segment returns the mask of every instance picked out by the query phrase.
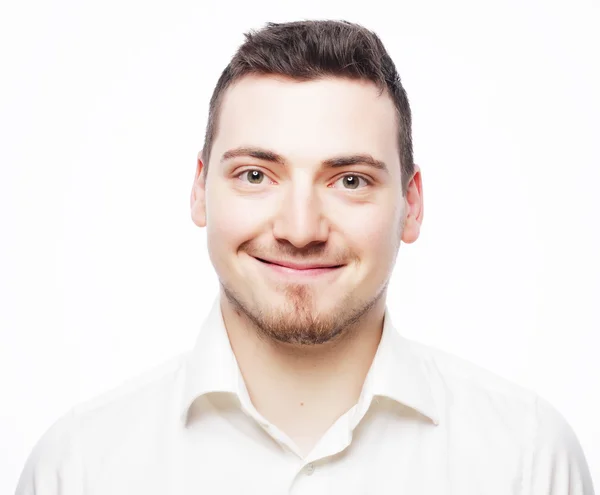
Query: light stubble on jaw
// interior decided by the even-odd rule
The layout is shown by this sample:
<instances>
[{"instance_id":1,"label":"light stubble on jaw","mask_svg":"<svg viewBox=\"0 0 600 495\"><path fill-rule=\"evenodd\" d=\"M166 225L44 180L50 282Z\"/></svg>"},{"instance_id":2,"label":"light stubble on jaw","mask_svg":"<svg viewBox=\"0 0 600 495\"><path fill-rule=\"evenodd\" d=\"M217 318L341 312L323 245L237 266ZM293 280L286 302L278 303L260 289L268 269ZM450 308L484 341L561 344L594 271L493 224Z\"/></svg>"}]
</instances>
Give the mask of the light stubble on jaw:
<instances>
[{"instance_id":1,"label":"light stubble on jaw","mask_svg":"<svg viewBox=\"0 0 600 495\"><path fill-rule=\"evenodd\" d=\"M283 311L278 309L268 314L260 308L252 309L247 306L235 292L221 283L222 290L238 316L247 321L260 338L268 343L290 345L294 347L305 347L337 342L351 338L353 331L383 295L387 286L387 282L371 300L358 305L352 293L347 294L334 310L327 315L315 315L315 302L313 289L305 284L286 284L279 287L279 292L283 294L287 304Z\"/></svg>"}]
</instances>

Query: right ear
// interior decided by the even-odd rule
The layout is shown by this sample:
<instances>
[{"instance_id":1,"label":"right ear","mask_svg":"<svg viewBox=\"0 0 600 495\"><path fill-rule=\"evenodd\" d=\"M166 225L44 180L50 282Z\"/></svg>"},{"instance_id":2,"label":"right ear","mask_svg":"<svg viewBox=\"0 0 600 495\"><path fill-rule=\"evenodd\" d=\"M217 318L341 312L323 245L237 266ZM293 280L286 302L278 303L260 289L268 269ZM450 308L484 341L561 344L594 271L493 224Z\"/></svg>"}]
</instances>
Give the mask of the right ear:
<instances>
[{"instance_id":1,"label":"right ear","mask_svg":"<svg viewBox=\"0 0 600 495\"><path fill-rule=\"evenodd\" d=\"M203 171L205 165L202 160L202 151L199 151L197 158L197 164L195 176L193 183L190 200L191 214L192 219L195 224L200 227L206 227L206 212L205 175Z\"/></svg>"}]
</instances>

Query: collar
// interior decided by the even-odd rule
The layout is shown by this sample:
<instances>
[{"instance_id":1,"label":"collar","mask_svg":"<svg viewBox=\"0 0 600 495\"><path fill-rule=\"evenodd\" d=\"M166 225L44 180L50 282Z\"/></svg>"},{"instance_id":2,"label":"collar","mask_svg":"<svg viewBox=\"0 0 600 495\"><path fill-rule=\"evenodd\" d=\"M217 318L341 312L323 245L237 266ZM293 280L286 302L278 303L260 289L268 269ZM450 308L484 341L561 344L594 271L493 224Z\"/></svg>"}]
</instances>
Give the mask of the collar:
<instances>
[{"instance_id":1,"label":"collar","mask_svg":"<svg viewBox=\"0 0 600 495\"><path fill-rule=\"evenodd\" d=\"M394 328L389 310L386 306L381 340L370 370L367 376L359 404L364 403L363 396L378 397L386 397L417 411L431 420L435 425L439 425L439 417L423 358L412 350L409 339L404 337ZM180 415L182 421L186 424L189 409L197 398L213 392L229 393L241 398L247 395L246 388L228 338L220 307L220 296L217 296L202 326L193 350L187 354L184 363L184 381Z\"/></svg>"},{"instance_id":2,"label":"collar","mask_svg":"<svg viewBox=\"0 0 600 495\"><path fill-rule=\"evenodd\" d=\"M437 426L440 421L430 380L424 358L413 350L410 340L400 334L393 324L389 309L386 305L381 340L363 388L363 395L367 394L373 397L385 397L405 406L412 408L428 418Z\"/></svg>"},{"instance_id":3,"label":"collar","mask_svg":"<svg viewBox=\"0 0 600 495\"><path fill-rule=\"evenodd\" d=\"M187 354L184 363L184 381L180 414L181 419L186 423L189 409L197 398L215 392L221 392L239 395L239 384L241 376L235 356L231 347L224 323L220 306L220 297L216 296L211 308L202 325L193 350Z\"/></svg>"}]
</instances>

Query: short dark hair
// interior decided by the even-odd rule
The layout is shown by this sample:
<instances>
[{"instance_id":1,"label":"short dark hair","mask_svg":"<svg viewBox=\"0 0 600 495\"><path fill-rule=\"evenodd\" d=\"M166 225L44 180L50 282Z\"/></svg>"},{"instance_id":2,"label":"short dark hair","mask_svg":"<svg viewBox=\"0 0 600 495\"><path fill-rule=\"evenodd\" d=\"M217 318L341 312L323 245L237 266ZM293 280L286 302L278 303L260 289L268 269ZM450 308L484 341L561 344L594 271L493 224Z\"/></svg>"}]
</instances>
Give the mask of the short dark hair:
<instances>
[{"instance_id":1,"label":"short dark hair","mask_svg":"<svg viewBox=\"0 0 600 495\"><path fill-rule=\"evenodd\" d=\"M205 175L217 130L219 111L224 93L229 86L246 75L282 75L301 81L313 80L329 76L370 81L377 85L380 95L387 89L397 111L398 137L402 183L402 194L406 193L407 186L414 172L411 126L411 112L408 99L394 64L379 37L361 25L341 20L308 20L284 23L268 23L261 30L245 33L245 40L219 78L210 101L209 114L202 157Z\"/></svg>"}]
</instances>

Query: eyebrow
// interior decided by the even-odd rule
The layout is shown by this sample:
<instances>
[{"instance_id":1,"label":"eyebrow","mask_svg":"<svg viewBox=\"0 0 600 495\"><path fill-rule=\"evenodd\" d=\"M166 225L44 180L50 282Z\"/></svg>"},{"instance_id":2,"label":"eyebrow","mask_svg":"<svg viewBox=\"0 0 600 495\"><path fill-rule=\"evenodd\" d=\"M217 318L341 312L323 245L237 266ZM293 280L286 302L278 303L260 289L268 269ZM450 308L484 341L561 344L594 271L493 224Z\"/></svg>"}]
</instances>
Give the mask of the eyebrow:
<instances>
[{"instance_id":1,"label":"eyebrow","mask_svg":"<svg viewBox=\"0 0 600 495\"><path fill-rule=\"evenodd\" d=\"M364 153L358 153L360 154L341 155L326 159L321 162L322 168L337 168L360 164L369 166L388 173L390 173L385 163L379 160L374 159L370 154ZM239 147L226 151L222 156L221 163L233 158L240 157L249 157L278 164L286 167L287 162L282 156L270 150L254 147Z\"/></svg>"}]
</instances>

